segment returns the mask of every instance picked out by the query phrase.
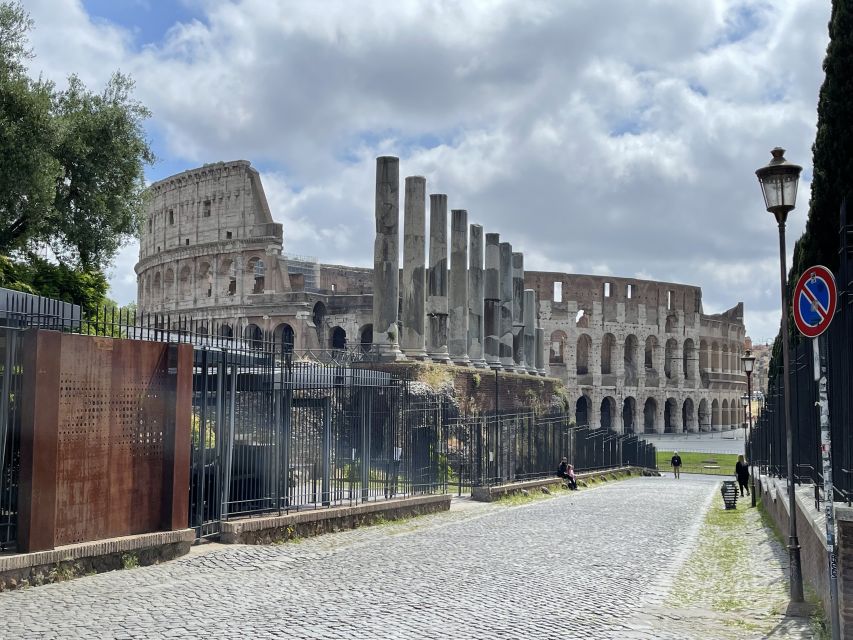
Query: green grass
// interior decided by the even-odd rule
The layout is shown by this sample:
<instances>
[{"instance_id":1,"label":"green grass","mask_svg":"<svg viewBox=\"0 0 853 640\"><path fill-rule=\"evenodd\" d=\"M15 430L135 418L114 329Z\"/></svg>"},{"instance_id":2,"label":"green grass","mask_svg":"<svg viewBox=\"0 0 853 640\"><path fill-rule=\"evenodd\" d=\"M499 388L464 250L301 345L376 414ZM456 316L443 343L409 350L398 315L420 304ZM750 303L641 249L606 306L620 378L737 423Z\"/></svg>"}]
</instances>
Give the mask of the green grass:
<instances>
[{"instance_id":1,"label":"green grass","mask_svg":"<svg viewBox=\"0 0 853 640\"><path fill-rule=\"evenodd\" d=\"M730 476L734 476L735 466L739 454L730 454L695 452L679 452L683 464L680 470L684 473L699 473ZM665 451L657 450L657 465L659 470L663 472L672 471L670 461L674 453L673 451Z\"/></svg>"}]
</instances>

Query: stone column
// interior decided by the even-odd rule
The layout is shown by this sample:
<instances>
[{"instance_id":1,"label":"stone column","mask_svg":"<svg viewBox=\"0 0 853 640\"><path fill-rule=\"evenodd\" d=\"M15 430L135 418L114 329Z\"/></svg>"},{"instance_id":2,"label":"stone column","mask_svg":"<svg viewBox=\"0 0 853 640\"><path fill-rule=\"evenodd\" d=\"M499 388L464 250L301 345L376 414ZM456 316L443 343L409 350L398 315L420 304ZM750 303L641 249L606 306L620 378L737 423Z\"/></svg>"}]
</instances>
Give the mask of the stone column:
<instances>
[{"instance_id":1,"label":"stone column","mask_svg":"<svg viewBox=\"0 0 853 640\"><path fill-rule=\"evenodd\" d=\"M425 310L426 294L425 253L425 178L420 176L405 178L403 265L402 286L402 318L401 347L404 354L410 359L425 360L427 356L425 349Z\"/></svg>"},{"instance_id":2,"label":"stone column","mask_svg":"<svg viewBox=\"0 0 853 640\"><path fill-rule=\"evenodd\" d=\"M513 344L513 361L515 369L520 373L527 373L524 348L524 278L523 253L515 252L511 254L512 266L512 322Z\"/></svg>"},{"instance_id":3,"label":"stone column","mask_svg":"<svg viewBox=\"0 0 853 640\"><path fill-rule=\"evenodd\" d=\"M536 370L540 376L545 376L547 375L545 367L544 348L544 329L538 326L535 330L535 366Z\"/></svg>"},{"instance_id":4,"label":"stone column","mask_svg":"<svg viewBox=\"0 0 853 640\"><path fill-rule=\"evenodd\" d=\"M536 340L535 336L536 332L536 313L535 290L526 288L523 292L523 315L522 338L524 356L523 361L525 364L525 371L533 375L538 374L536 363Z\"/></svg>"},{"instance_id":5,"label":"stone column","mask_svg":"<svg viewBox=\"0 0 853 640\"><path fill-rule=\"evenodd\" d=\"M488 366L484 356L484 277L483 262L484 256L483 229L481 225L471 224L469 233L468 304L468 354L472 364L480 369Z\"/></svg>"},{"instance_id":6,"label":"stone column","mask_svg":"<svg viewBox=\"0 0 853 640\"><path fill-rule=\"evenodd\" d=\"M427 287L427 320L428 324L427 341L427 353L433 361L446 363L450 361L447 346L448 303L447 294L448 277L447 262L447 196L443 194L430 194L430 231L429 264Z\"/></svg>"},{"instance_id":7,"label":"stone column","mask_svg":"<svg viewBox=\"0 0 853 640\"><path fill-rule=\"evenodd\" d=\"M375 210L376 233L374 248L373 295L373 343L372 352L378 361L394 361L403 359L398 342L399 270L399 158L384 156L377 158Z\"/></svg>"},{"instance_id":8,"label":"stone column","mask_svg":"<svg viewBox=\"0 0 853 640\"><path fill-rule=\"evenodd\" d=\"M468 233L467 210L451 210L451 249L449 295L449 317L448 352L452 362L457 365L466 366L471 364L467 353L468 331Z\"/></svg>"},{"instance_id":9,"label":"stone column","mask_svg":"<svg viewBox=\"0 0 853 640\"><path fill-rule=\"evenodd\" d=\"M503 368L508 371L514 371L513 350L512 315L513 293L512 264L512 245L503 241L500 245L500 287L501 299L500 322L500 358Z\"/></svg>"},{"instance_id":10,"label":"stone column","mask_svg":"<svg viewBox=\"0 0 853 640\"><path fill-rule=\"evenodd\" d=\"M500 310L501 306L500 279L500 236L496 233L486 233L484 285L484 329L485 333L484 352L486 361L492 369L501 369L500 350Z\"/></svg>"}]
</instances>

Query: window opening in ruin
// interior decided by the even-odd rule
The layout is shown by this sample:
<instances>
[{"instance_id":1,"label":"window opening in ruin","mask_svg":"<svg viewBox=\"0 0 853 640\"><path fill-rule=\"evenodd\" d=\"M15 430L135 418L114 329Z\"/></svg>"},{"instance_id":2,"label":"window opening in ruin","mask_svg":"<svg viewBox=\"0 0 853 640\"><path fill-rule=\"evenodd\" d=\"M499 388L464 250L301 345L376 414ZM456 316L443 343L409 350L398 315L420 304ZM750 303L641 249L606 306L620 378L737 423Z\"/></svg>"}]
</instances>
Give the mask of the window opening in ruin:
<instances>
[{"instance_id":1,"label":"window opening in ruin","mask_svg":"<svg viewBox=\"0 0 853 640\"><path fill-rule=\"evenodd\" d=\"M623 432L627 434L635 432L634 421L636 407L636 403L633 397L626 397L623 403Z\"/></svg>"},{"instance_id":2,"label":"window opening in ruin","mask_svg":"<svg viewBox=\"0 0 853 640\"><path fill-rule=\"evenodd\" d=\"M346 331L342 328L338 326L338 327L333 328L330 341L332 349L339 350L344 350L346 347Z\"/></svg>"},{"instance_id":3,"label":"window opening in ruin","mask_svg":"<svg viewBox=\"0 0 853 640\"><path fill-rule=\"evenodd\" d=\"M591 337L583 333L579 338L577 343L576 362L576 372L578 376L589 374L589 362L591 347Z\"/></svg>"},{"instance_id":4,"label":"window opening in ruin","mask_svg":"<svg viewBox=\"0 0 853 640\"><path fill-rule=\"evenodd\" d=\"M211 202L208 200L204 202L203 215L203 217L210 217L211 215Z\"/></svg>"},{"instance_id":5,"label":"window opening in ruin","mask_svg":"<svg viewBox=\"0 0 853 640\"><path fill-rule=\"evenodd\" d=\"M186 239L185 240L185 245L188 246L189 246L190 242L189 238L188 238Z\"/></svg>"},{"instance_id":6,"label":"window opening in ruin","mask_svg":"<svg viewBox=\"0 0 853 640\"><path fill-rule=\"evenodd\" d=\"M644 408L644 433L655 433L655 428L656 414L657 408L655 400L652 398L648 398L645 403Z\"/></svg>"},{"instance_id":7,"label":"window opening in ruin","mask_svg":"<svg viewBox=\"0 0 853 640\"><path fill-rule=\"evenodd\" d=\"M159 253L161 250L160 246L157 247L157 252Z\"/></svg>"},{"instance_id":8,"label":"window opening in ruin","mask_svg":"<svg viewBox=\"0 0 853 640\"><path fill-rule=\"evenodd\" d=\"M150 218L148 221L148 229L150 233L152 230L152 221Z\"/></svg>"},{"instance_id":9,"label":"window opening in ruin","mask_svg":"<svg viewBox=\"0 0 853 640\"><path fill-rule=\"evenodd\" d=\"M173 210L169 210L169 214L168 212L169 218L169 224L172 225L174 224L174 214Z\"/></svg>"},{"instance_id":10,"label":"window opening in ruin","mask_svg":"<svg viewBox=\"0 0 853 640\"><path fill-rule=\"evenodd\" d=\"M613 359L613 355L615 351L615 338L612 334L608 333L603 336L601 347L601 375L610 375L614 373Z\"/></svg>"},{"instance_id":11,"label":"window opening in ruin","mask_svg":"<svg viewBox=\"0 0 853 640\"><path fill-rule=\"evenodd\" d=\"M234 295L236 292L236 268L234 264L231 264L229 271L229 276L228 295Z\"/></svg>"},{"instance_id":12,"label":"window opening in ruin","mask_svg":"<svg viewBox=\"0 0 853 640\"><path fill-rule=\"evenodd\" d=\"M673 293L670 289L668 292L667 290L667 309L670 310L672 309L672 301Z\"/></svg>"},{"instance_id":13,"label":"window opening in ruin","mask_svg":"<svg viewBox=\"0 0 853 640\"><path fill-rule=\"evenodd\" d=\"M265 289L265 267L264 262L258 259L253 263L253 275L254 279L253 292L255 294L263 293Z\"/></svg>"},{"instance_id":14,"label":"window opening in ruin","mask_svg":"<svg viewBox=\"0 0 853 640\"><path fill-rule=\"evenodd\" d=\"M231 231L227 231L226 234L226 239L232 239L232 233Z\"/></svg>"},{"instance_id":15,"label":"window opening in ruin","mask_svg":"<svg viewBox=\"0 0 853 640\"><path fill-rule=\"evenodd\" d=\"M576 401L575 420L576 426L589 426L589 400L584 394Z\"/></svg>"},{"instance_id":16,"label":"window opening in ruin","mask_svg":"<svg viewBox=\"0 0 853 640\"><path fill-rule=\"evenodd\" d=\"M372 347L373 333L373 324L367 324L361 329L359 339L360 344L361 348L364 353L368 353Z\"/></svg>"},{"instance_id":17,"label":"window opening in ruin","mask_svg":"<svg viewBox=\"0 0 853 640\"><path fill-rule=\"evenodd\" d=\"M292 353L295 342L295 334L294 330L290 325L285 323L282 330L282 348L285 353Z\"/></svg>"},{"instance_id":18,"label":"window opening in ruin","mask_svg":"<svg viewBox=\"0 0 853 640\"><path fill-rule=\"evenodd\" d=\"M557 330L552 333L551 338L551 347L550 351L549 362L553 364L560 364L564 363L566 335L563 331Z\"/></svg>"},{"instance_id":19,"label":"window opening in ruin","mask_svg":"<svg viewBox=\"0 0 853 640\"><path fill-rule=\"evenodd\" d=\"M605 281L604 286L604 297L608 299L611 295L611 283Z\"/></svg>"},{"instance_id":20,"label":"window opening in ruin","mask_svg":"<svg viewBox=\"0 0 853 640\"><path fill-rule=\"evenodd\" d=\"M629 283L626 287L626 298L628 299L632 299L633 295L633 285Z\"/></svg>"},{"instance_id":21,"label":"window opening in ruin","mask_svg":"<svg viewBox=\"0 0 853 640\"><path fill-rule=\"evenodd\" d=\"M562 282L553 282L553 302L563 302L562 293Z\"/></svg>"}]
</instances>

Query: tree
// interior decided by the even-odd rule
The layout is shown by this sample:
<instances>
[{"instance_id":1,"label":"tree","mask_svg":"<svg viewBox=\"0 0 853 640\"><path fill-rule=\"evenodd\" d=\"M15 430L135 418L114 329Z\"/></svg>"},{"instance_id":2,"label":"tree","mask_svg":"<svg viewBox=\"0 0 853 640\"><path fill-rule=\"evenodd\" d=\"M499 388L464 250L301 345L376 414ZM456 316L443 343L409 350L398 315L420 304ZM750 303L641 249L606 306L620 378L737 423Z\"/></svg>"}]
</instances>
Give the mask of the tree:
<instances>
[{"instance_id":1,"label":"tree","mask_svg":"<svg viewBox=\"0 0 853 640\"><path fill-rule=\"evenodd\" d=\"M147 109L132 97L133 83L129 77L116 72L101 94L90 92L76 76L70 76L67 88L61 91L48 82L28 78L22 61L31 55L26 47L26 35L32 24L18 2L0 2L0 253L24 258L36 250L49 248L57 259L85 272L101 271L110 264L120 246L136 235L143 208L144 166L155 160L143 132L142 123L150 115Z\"/></svg>"},{"instance_id":2,"label":"tree","mask_svg":"<svg viewBox=\"0 0 853 640\"><path fill-rule=\"evenodd\" d=\"M833 0L829 29L830 40L823 66L826 75L819 94L817 132L813 148L813 175L809 208L805 231L796 243L791 268L788 274L787 286L788 300L792 301L793 289L801 273L811 265L822 264L834 271L838 268L840 209L843 199L853 193L853 77L853 0ZM770 373L772 379L781 361L781 339L778 335L773 348ZM801 339L797 331L791 331L791 343L798 343ZM793 327L792 313L789 307L789 323Z\"/></svg>"}]
</instances>

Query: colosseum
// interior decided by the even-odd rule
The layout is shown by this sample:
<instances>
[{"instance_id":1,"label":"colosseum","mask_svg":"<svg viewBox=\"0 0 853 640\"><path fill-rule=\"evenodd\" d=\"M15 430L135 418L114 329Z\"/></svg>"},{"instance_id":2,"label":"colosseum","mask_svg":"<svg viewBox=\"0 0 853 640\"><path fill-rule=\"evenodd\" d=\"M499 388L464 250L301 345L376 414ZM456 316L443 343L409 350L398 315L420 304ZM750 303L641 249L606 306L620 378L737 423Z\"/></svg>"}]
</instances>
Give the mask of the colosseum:
<instances>
[{"instance_id":1,"label":"colosseum","mask_svg":"<svg viewBox=\"0 0 853 640\"><path fill-rule=\"evenodd\" d=\"M368 351L373 341L373 269L319 263L315 258L285 253L282 225L273 220L258 172L246 161L212 163L153 183L141 236L139 261L136 266L139 310L149 313L178 313L195 319L202 333L210 331L250 341L271 337L288 349L308 353L359 347ZM747 385L739 363L745 343L742 303L721 314L704 315L700 287L624 278L524 271L524 287L537 292L537 325L545 331L547 375L561 379L574 403L576 422L614 429L619 432L671 433L730 430L743 424L741 400Z\"/></svg>"}]
</instances>

